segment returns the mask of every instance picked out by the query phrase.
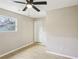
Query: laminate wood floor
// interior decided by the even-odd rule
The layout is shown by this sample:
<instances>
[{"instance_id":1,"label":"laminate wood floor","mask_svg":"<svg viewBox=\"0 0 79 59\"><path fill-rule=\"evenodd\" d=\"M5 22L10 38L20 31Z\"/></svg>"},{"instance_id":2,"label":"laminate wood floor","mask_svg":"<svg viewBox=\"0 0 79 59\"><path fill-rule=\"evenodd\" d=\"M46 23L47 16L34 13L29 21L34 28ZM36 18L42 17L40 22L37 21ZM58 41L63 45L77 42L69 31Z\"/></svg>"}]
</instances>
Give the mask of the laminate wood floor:
<instances>
[{"instance_id":1,"label":"laminate wood floor","mask_svg":"<svg viewBox=\"0 0 79 59\"><path fill-rule=\"evenodd\" d=\"M47 53L46 50L47 50L44 46L38 45L34 45L28 48L25 48L12 54L10 54L1 58L0 59L69 59L69 58L57 56L52 54Z\"/></svg>"}]
</instances>

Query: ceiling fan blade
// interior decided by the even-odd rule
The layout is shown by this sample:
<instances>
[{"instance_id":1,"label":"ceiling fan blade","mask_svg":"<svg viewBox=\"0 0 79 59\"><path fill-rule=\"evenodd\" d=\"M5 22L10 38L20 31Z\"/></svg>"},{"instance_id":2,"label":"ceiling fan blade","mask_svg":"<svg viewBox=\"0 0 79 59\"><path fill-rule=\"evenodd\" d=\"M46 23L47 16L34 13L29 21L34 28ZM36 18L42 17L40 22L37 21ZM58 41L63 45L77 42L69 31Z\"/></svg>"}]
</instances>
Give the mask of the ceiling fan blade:
<instances>
[{"instance_id":1,"label":"ceiling fan blade","mask_svg":"<svg viewBox=\"0 0 79 59\"><path fill-rule=\"evenodd\" d=\"M26 4L25 2L15 1L13 2L17 3Z\"/></svg>"},{"instance_id":2,"label":"ceiling fan blade","mask_svg":"<svg viewBox=\"0 0 79 59\"><path fill-rule=\"evenodd\" d=\"M33 0L30 0L30 3L33 3Z\"/></svg>"},{"instance_id":3,"label":"ceiling fan blade","mask_svg":"<svg viewBox=\"0 0 79 59\"><path fill-rule=\"evenodd\" d=\"M28 8L26 7L22 10L24 11Z\"/></svg>"},{"instance_id":4,"label":"ceiling fan blade","mask_svg":"<svg viewBox=\"0 0 79 59\"><path fill-rule=\"evenodd\" d=\"M33 2L34 5L47 5L47 2L46 1L43 1L39 2Z\"/></svg>"},{"instance_id":5,"label":"ceiling fan blade","mask_svg":"<svg viewBox=\"0 0 79 59\"><path fill-rule=\"evenodd\" d=\"M36 11L40 12L40 11L36 6L32 5L32 6Z\"/></svg>"},{"instance_id":6,"label":"ceiling fan blade","mask_svg":"<svg viewBox=\"0 0 79 59\"><path fill-rule=\"evenodd\" d=\"M29 1L30 0L26 0L27 4Z\"/></svg>"}]
</instances>

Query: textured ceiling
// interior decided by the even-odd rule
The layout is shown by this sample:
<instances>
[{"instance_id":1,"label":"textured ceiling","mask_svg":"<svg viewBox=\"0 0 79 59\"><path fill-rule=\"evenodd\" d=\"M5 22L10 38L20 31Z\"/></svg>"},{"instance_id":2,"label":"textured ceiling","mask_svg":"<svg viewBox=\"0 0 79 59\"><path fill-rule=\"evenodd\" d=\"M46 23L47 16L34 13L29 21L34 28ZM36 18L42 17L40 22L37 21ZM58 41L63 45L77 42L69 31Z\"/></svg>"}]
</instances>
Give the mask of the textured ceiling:
<instances>
[{"instance_id":1,"label":"textured ceiling","mask_svg":"<svg viewBox=\"0 0 79 59\"><path fill-rule=\"evenodd\" d=\"M55 9L66 7L70 6L77 5L77 0L33 0L36 1L47 1L47 5L40 5L36 6L42 11L38 12L31 8L32 9L27 9L27 11L22 11L22 10L25 6L26 5L18 4L17 4L12 1L26 1L24 0L0 0L0 8L1 8L15 12L21 14L35 18L45 17L47 15L47 11L49 11Z\"/></svg>"}]
</instances>

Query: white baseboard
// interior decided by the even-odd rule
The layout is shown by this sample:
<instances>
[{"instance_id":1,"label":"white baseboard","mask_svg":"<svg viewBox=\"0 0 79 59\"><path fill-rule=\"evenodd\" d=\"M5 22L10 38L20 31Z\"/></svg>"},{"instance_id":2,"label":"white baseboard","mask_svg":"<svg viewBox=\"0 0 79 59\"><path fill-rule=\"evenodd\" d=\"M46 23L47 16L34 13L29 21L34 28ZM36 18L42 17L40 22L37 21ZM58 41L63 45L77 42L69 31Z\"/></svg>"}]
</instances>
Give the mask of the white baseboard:
<instances>
[{"instance_id":1,"label":"white baseboard","mask_svg":"<svg viewBox=\"0 0 79 59\"><path fill-rule=\"evenodd\" d=\"M72 59L79 59L76 57L74 57L62 54L49 51L45 51L48 53L60 56L65 57Z\"/></svg>"},{"instance_id":2,"label":"white baseboard","mask_svg":"<svg viewBox=\"0 0 79 59\"><path fill-rule=\"evenodd\" d=\"M5 53L1 55L0 54L0 58L4 56L14 52L19 50L20 49L21 49L30 45L34 44L34 42L31 42L18 48Z\"/></svg>"}]
</instances>

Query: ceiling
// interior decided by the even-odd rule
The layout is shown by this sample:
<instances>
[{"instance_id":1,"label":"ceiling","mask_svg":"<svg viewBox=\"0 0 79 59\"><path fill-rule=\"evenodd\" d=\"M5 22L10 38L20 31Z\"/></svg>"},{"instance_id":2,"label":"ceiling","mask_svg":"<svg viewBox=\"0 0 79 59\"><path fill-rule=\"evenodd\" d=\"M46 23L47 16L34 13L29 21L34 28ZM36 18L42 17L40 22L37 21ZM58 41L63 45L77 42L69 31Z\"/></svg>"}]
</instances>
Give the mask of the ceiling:
<instances>
[{"instance_id":1,"label":"ceiling","mask_svg":"<svg viewBox=\"0 0 79 59\"><path fill-rule=\"evenodd\" d=\"M12 11L17 13L31 17L36 18L45 17L46 16L48 11L55 9L66 7L70 6L77 5L77 0L33 0L36 1L47 1L47 5L40 5L36 6L42 11L38 12L31 8L32 9L27 9L27 11L22 11L22 10L25 6L26 5L18 4L17 4L12 1L20 1L24 2L26 0L0 0L0 8L1 8Z\"/></svg>"}]
</instances>

